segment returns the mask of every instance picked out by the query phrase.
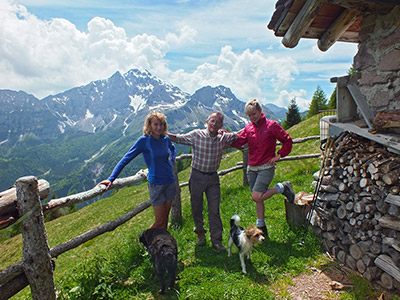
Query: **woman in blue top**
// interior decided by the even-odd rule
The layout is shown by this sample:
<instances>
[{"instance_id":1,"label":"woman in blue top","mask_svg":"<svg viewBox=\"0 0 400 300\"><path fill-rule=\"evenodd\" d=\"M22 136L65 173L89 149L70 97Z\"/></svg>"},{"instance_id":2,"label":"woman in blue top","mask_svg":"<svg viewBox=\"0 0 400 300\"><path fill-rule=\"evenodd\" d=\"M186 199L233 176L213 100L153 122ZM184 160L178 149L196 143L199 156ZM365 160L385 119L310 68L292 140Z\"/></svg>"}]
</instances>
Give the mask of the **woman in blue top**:
<instances>
[{"instance_id":1,"label":"woman in blue top","mask_svg":"<svg viewBox=\"0 0 400 300\"><path fill-rule=\"evenodd\" d=\"M109 178L100 182L99 184L104 184L108 189L126 165L138 155L142 153L146 164L148 168L148 184L150 199L155 215L155 221L149 228L159 227L167 229L168 223L168 219L172 201L175 197L176 191L176 186L172 163L175 163L176 152L175 147L166 133L167 127L166 117L163 113L157 112L153 112L148 114L144 123L143 134L117 164Z\"/></svg>"}]
</instances>

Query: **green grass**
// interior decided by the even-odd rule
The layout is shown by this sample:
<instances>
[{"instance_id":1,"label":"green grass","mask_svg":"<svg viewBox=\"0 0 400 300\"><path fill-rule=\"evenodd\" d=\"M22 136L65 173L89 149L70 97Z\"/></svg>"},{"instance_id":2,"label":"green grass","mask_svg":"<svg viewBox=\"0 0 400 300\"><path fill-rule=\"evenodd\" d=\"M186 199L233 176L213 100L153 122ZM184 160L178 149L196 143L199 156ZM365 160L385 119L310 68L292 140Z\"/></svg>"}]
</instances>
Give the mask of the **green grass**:
<instances>
[{"instance_id":1,"label":"green grass","mask_svg":"<svg viewBox=\"0 0 400 300\"><path fill-rule=\"evenodd\" d=\"M158 295L159 285L148 255L138 240L138 235L152 224L154 216L151 207L112 232L104 234L56 258L55 280L59 299L288 299L287 287L292 283L292 277L307 271L307 266L319 266L329 263L323 252L320 242L309 229L304 247L298 246L304 234L304 228L291 228L286 221L283 195L276 195L266 202L266 220L271 241L256 246L252 254L252 259L246 263L248 275L242 274L237 249L233 248L233 256L228 258L227 253L219 253L213 250L208 239L205 247L197 247L190 210L188 186L181 190L183 222L181 226L170 226L170 232L177 240L179 249L178 260L178 274L176 291L171 291L165 296ZM117 190L111 197L97 202L72 214L61 217L46 224L50 248L55 246L106 222L117 218L148 198L147 184ZM232 214L239 214L241 218L241 225L245 227L256 222L255 207L248 188L243 186L243 172L239 170L221 177L221 213L224 229L223 243L227 246L229 221ZM273 184L285 180L291 180L295 191L313 192L312 174L319 169L319 159L279 162ZM21 236L18 235L0 244L1 250L0 270L21 260L22 250ZM289 129L289 133L295 138L318 134L318 118L315 117ZM319 141L310 141L306 143L294 145L292 155L319 152ZM242 160L241 151L235 151L222 161L220 170L230 167ZM30 291L28 287L11 299L30 299ZM190 168L179 173L179 182L187 182ZM358 299L347 293L348 299ZM207 212L205 218L207 224Z\"/></svg>"}]
</instances>

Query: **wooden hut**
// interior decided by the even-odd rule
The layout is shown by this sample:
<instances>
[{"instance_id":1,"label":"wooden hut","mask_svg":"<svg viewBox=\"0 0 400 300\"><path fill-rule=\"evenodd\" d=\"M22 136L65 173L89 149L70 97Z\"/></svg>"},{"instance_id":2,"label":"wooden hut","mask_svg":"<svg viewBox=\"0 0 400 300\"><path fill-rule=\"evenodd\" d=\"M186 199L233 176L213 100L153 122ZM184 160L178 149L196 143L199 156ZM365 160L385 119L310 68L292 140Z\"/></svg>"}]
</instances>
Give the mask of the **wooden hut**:
<instances>
[{"instance_id":1,"label":"wooden hut","mask_svg":"<svg viewBox=\"0 0 400 300\"><path fill-rule=\"evenodd\" d=\"M337 115L326 119L330 144L325 153L325 159L321 169L320 186L317 192L316 205L311 221L314 229L322 238L326 249L337 259L372 281L376 281L386 288L400 291L400 112L400 0L279 0L276 4L276 9L268 25L275 35L282 38L284 47L295 48L301 38L317 39L318 48L322 51L328 51L335 42L345 42L358 43L358 51L353 60L354 75L330 79L337 84Z\"/></svg>"}]
</instances>

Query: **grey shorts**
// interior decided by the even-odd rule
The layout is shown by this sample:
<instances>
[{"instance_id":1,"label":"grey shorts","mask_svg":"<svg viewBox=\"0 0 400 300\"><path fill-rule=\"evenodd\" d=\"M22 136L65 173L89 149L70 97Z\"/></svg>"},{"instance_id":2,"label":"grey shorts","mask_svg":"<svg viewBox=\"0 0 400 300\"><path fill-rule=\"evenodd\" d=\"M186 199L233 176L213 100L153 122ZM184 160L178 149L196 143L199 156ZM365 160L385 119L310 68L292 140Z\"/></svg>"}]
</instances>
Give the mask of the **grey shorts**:
<instances>
[{"instance_id":1,"label":"grey shorts","mask_svg":"<svg viewBox=\"0 0 400 300\"><path fill-rule=\"evenodd\" d=\"M275 167L274 167L263 170L255 171L248 170L247 173L248 180L250 189L251 192L255 191L257 192L264 193L268 188L274 177L275 169Z\"/></svg>"},{"instance_id":2,"label":"grey shorts","mask_svg":"<svg viewBox=\"0 0 400 300\"><path fill-rule=\"evenodd\" d=\"M167 200L172 200L175 198L176 192L176 182L174 182L170 184L163 185L153 184L149 182L148 185L149 192L151 204L153 206L157 206L161 205Z\"/></svg>"}]
</instances>

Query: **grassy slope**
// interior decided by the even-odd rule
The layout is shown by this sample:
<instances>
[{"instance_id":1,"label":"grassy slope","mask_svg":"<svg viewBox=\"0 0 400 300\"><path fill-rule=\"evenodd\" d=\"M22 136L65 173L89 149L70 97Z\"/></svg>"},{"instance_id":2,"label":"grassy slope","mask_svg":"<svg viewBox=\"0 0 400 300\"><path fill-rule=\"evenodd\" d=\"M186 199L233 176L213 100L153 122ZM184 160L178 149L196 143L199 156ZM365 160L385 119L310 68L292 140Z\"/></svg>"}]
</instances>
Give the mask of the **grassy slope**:
<instances>
[{"instance_id":1,"label":"grassy slope","mask_svg":"<svg viewBox=\"0 0 400 300\"><path fill-rule=\"evenodd\" d=\"M233 256L228 258L226 253L217 253L210 246L210 241L206 247L196 247L190 208L188 187L182 187L183 226L179 227L170 227L171 233L176 237L179 247L179 267L177 292L162 298L175 299L231 299L235 297L242 299L276 299L287 296L286 287L291 277L306 270L306 265L322 264L324 260L318 240L311 234L307 234L306 247L298 247L304 233L301 228L290 229L286 222L283 195L277 195L270 199L266 205L267 224L270 233L271 241L257 246L252 256L251 262L247 262L248 275L243 275L240 270L240 264L236 249L233 250ZM58 290L62 290L66 299L146 299L158 298L158 283L149 260L138 241L138 235L153 222L153 210L148 209L122 226L62 255L56 259L55 279ZM147 184L123 189L115 193L109 198L101 200L74 213L46 223L50 247L66 241L95 227L120 216L148 198ZM246 226L255 223L255 209L247 187L242 187L242 171L237 171L221 177L221 189L222 195L221 212L224 228L224 242L226 246L230 217L237 212L241 217L241 225ZM312 192L312 175L319 167L319 159L283 162L279 163L273 183L285 180L291 180L295 190ZM0 270L21 260L22 248L21 235L1 243L1 250ZM289 129L289 133L295 138L319 134L318 119L315 117ZM295 145L291 155L319 152L319 141L310 141L306 143ZM221 164L221 169L231 167L241 160L241 153L235 150ZM29 287L12 299L29 299ZM188 181L189 168L179 174L180 182ZM91 298L86 291L94 294Z\"/></svg>"}]
</instances>

